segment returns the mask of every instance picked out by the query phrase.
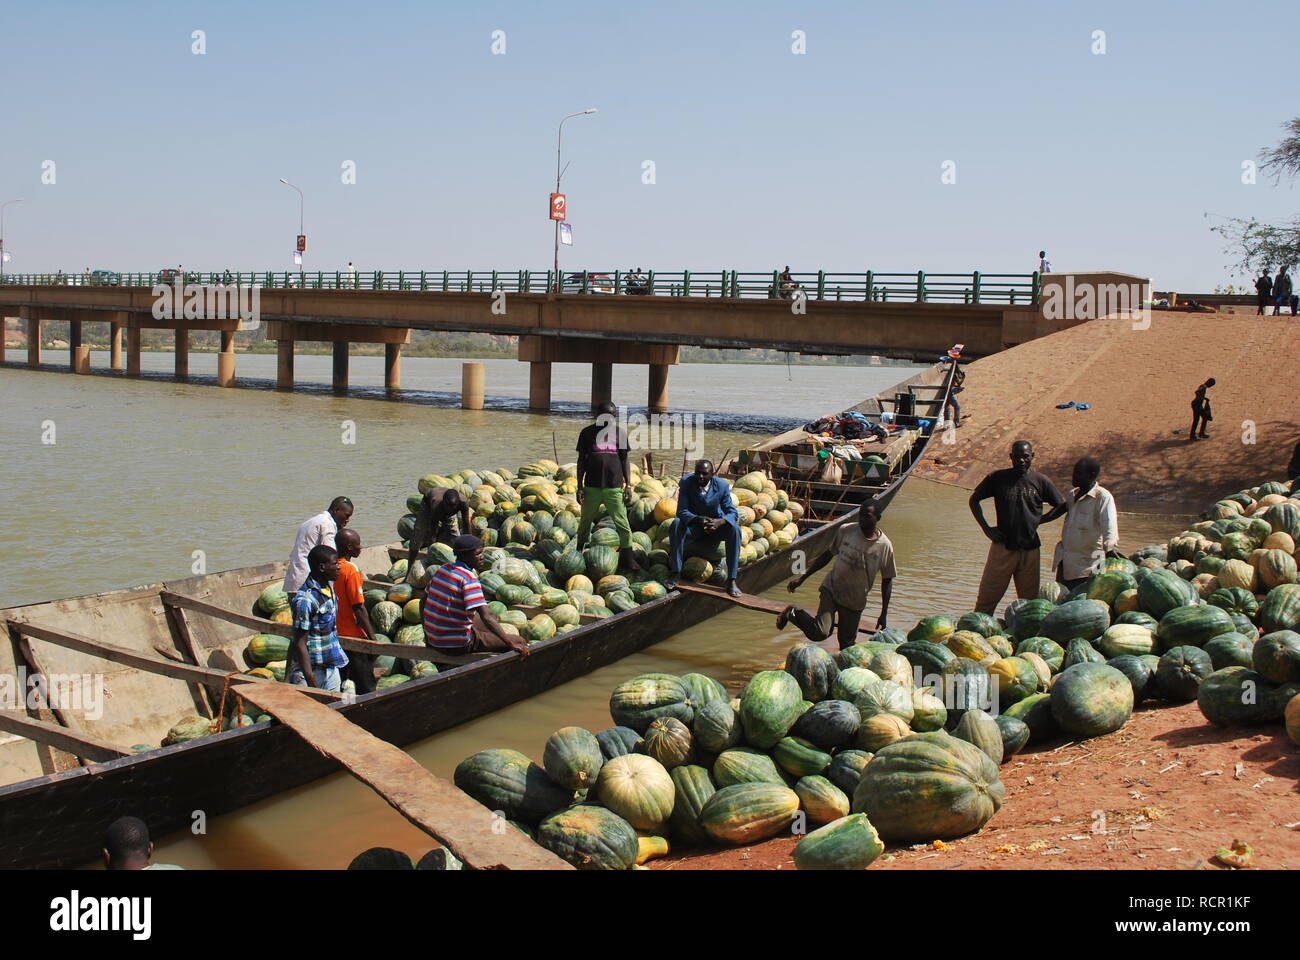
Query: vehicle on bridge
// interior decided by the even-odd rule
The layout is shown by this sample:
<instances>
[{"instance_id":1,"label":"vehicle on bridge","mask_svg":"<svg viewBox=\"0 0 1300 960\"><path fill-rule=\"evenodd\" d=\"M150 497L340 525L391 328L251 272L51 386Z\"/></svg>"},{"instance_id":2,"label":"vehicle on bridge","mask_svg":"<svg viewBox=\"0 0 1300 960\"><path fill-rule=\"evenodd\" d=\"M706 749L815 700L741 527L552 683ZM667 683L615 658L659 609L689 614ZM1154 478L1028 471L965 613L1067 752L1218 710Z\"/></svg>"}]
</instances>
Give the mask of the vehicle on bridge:
<instances>
[{"instance_id":1,"label":"vehicle on bridge","mask_svg":"<svg viewBox=\"0 0 1300 960\"><path fill-rule=\"evenodd\" d=\"M599 273L570 273L563 278L561 289L561 293L570 293L581 294L586 293L611 295L615 293L615 285L613 279L609 274Z\"/></svg>"},{"instance_id":2,"label":"vehicle on bridge","mask_svg":"<svg viewBox=\"0 0 1300 960\"><path fill-rule=\"evenodd\" d=\"M95 270L90 273L88 283L97 286L117 286L121 285L122 279L121 274L117 272L106 270Z\"/></svg>"}]
</instances>

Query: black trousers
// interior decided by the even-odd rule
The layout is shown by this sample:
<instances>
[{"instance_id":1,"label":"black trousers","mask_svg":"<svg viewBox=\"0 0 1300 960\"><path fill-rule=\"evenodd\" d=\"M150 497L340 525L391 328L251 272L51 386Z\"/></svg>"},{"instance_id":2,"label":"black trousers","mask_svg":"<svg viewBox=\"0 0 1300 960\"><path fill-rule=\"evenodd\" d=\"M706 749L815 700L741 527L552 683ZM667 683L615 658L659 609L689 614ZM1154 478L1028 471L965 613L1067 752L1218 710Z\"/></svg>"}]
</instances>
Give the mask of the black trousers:
<instances>
[{"instance_id":1,"label":"black trousers","mask_svg":"<svg viewBox=\"0 0 1300 960\"><path fill-rule=\"evenodd\" d=\"M342 672L342 680L351 679L354 683L357 695L373 692L376 688L376 679L374 675L375 659L373 655L351 651L347 651L349 662Z\"/></svg>"},{"instance_id":2,"label":"black trousers","mask_svg":"<svg viewBox=\"0 0 1300 960\"><path fill-rule=\"evenodd\" d=\"M812 643L819 643L829 637L832 631L834 620L838 618L837 636L840 648L843 649L856 643L862 610L856 610L836 604L829 593L822 591L819 595L819 608L815 617L802 608L795 608L791 614L791 619Z\"/></svg>"},{"instance_id":3,"label":"black trousers","mask_svg":"<svg viewBox=\"0 0 1300 960\"><path fill-rule=\"evenodd\" d=\"M1203 407L1193 404L1193 417L1190 436L1198 436L1198 423L1201 434L1204 434L1205 429L1210 419L1208 411Z\"/></svg>"}]
</instances>

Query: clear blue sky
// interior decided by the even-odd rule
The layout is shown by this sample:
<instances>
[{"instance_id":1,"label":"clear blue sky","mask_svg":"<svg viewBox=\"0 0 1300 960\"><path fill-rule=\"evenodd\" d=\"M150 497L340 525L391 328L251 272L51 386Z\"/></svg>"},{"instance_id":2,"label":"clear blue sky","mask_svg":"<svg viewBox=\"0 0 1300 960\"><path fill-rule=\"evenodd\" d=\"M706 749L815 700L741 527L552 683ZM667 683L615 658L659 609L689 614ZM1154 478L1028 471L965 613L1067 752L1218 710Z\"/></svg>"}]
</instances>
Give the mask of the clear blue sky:
<instances>
[{"instance_id":1,"label":"clear blue sky","mask_svg":"<svg viewBox=\"0 0 1300 960\"><path fill-rule=\"evenodd\" d=\"M1045 246L1056 270L1105 268L1150 275L1158 286L1204 291L1225 280L1230 257L1203 214L1291 217L1300 207L1300 193L1284 184L1242 185L1240 164L1280 138L1280 124L1294 115L1300 7L1291 2L754 2L624 4L563 2L77 2L8 3L0 35L0 200L24 196L5 216L10 271L94 268L147 270L178 263L197 268L289 269L298 213L296 194L276 181L284 176L306 191L307 268L546 268L552 236L545 205L553 184L556 123L564 115L593 105L601 112L565 124L566 179L576 245L564 252L566 267L831 270L1028 272ZM206 31L206 55L191 54L193 30ZM790 52L794 30L806 31L806 55ZM493 30L506 31L506 54L492 55ZM1091 53L1093 30L1105 30L1106 54ZM341 183L342 163L356 162L357 184ZM56 184L40 183L46 160L56 161ZM644 160L656 163L656 184L641 183ZM940 182L947 160L956 163L956 184Z\"/></svg>"}]
</instances>

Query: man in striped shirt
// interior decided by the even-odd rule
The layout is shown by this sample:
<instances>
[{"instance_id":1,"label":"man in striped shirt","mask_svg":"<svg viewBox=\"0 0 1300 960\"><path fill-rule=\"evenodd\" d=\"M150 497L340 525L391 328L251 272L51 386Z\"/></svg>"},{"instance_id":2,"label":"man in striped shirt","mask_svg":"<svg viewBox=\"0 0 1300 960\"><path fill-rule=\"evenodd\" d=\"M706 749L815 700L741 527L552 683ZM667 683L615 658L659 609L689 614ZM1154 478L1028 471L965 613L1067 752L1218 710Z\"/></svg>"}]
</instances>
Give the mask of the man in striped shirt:
<instances>
[{"instance_id":1,"label":"man in striped shirt","mask_svg":"<svg viewBox=\"0 0 1300 960\"><path fill-rule=\"evenodd\" d=\"M507 633L489 610L476 571L482 561L483 542L473 535L460 535L453 544L456 561L439 567L427 586L423 621L426 645L450 653L495 652L514 650L527 657L529 645L521 638Z\"/></svg>"}]
</instances>

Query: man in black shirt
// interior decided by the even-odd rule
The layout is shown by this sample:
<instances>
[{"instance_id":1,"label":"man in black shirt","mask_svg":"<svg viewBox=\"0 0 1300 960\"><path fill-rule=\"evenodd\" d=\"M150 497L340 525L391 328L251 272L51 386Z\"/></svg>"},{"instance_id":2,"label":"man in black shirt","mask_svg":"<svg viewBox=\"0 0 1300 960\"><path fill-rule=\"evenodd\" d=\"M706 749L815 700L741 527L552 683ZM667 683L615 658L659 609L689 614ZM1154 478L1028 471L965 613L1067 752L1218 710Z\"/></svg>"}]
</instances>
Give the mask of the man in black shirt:
<instances>
[{"instance_id":1,"label":"man in black shirt","mask_svg":"<svg viewBox=\"0 0 1300 960\"><path fill-rule=\"evenodd\" d=\"M1196 389L1192 403L1193 419L1189 437L1191 441L1208 438L1205 428L1213 418L1207 392L1209 388L1215 386L1216 382L1214 378L1210 378Z\"/></svg>"},{"instance_id":2,"label":"man in black shirt","mask_svg":"<svg viewBox=\"0 0 1300 960\"><path fill-rule=\"evenodd\" d=\"M631 498L628 460L629 444L626 432L617 422L617 409L613 403L606 401L598 406L596 421L581 431L577 443L577 498L582 507L577 537L578 550L585 547L591 526L603 504L619 536L620 556L623 563L635 572L640 569L631 552L631 531L624 503Z\"/></svg>"},{"instance_id":3,"label":"man in black shirt","mask_svg":"<svg viewBox=\"0 0 1300 960\"><path fill-rule=\"evenodd\" d=\"M1010 456L1013 467L992 472L982 480L969 499L970 510L991 543L978 592L976 611L992 615L1013 577L1018 597L1029 600L1037 597L1040 584L1040 541L1037 530L1040 523L1057 519L1069 510L1067 501L1047 477L1030 469L1034 454L1030 442L1021 440L1012 445ZM996 526L990 527L983 514L981 502L990 498L995 500ZM1044 515L1042 509L1044 502L1054 508Z\"/></svg>"},{"instance_id":4,"label":"man in black shirt","mask_svg":"<svg viewBox=\"0 0 1300 960\"><path fill-rule=\"evenodd\" d=\"M1258 296L1258 304L1257 315L1265 315L1266 306L1272 301L1273 282L1265 269L1256 281L1255 285Z\"/></svg>"}]
</instances>

